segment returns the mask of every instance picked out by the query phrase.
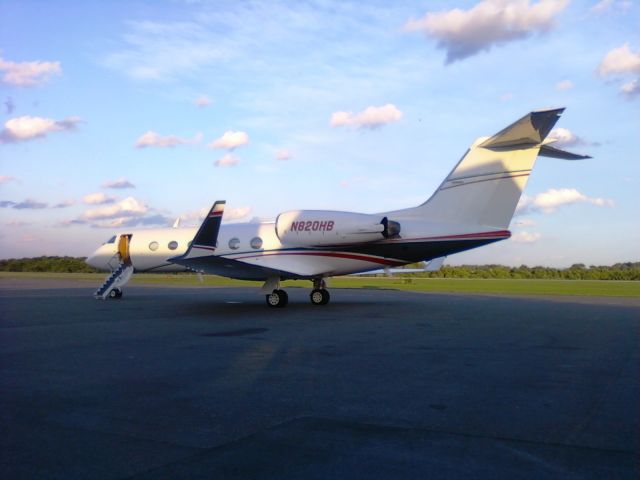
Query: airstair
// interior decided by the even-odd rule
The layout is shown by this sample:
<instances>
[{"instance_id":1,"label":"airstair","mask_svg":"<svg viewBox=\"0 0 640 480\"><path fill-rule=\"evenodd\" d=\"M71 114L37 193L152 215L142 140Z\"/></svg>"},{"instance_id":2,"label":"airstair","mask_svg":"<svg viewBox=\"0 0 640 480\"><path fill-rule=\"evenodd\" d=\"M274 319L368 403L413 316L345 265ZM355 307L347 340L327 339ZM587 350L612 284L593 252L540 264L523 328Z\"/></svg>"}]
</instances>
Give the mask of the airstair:
<instances>
[{"instance_id":1,"label":"airstair","mask_svg":"<svg viewBox=\"0 0 640 480\"><path fill-rule=\"evenodd\" d=\"M93 295L95 299L118 298L122 298L122 291L119 287L124 286L130 279L134 272L134 268L129 253L129 246L132 234L124 234L120 236L117 253L113 256L112 261L117 259L118 265L112 271L100 288L95 291Z\"/></svg>"},{"instance_id":2,"label":"airstair","mask_svg":"<svg viewBox=\"0 0 640 480\"><path fill-rule=\"evenodd\" d=\"M107 297L114 298L119 298L123 295L119 287L120 287L126 284L132 276L134 269L133 265L129 262L121 262L117 268L112 272L99 289L94 292L94 297L97 299L106 299Z\"/></svg>"}]
</instances>

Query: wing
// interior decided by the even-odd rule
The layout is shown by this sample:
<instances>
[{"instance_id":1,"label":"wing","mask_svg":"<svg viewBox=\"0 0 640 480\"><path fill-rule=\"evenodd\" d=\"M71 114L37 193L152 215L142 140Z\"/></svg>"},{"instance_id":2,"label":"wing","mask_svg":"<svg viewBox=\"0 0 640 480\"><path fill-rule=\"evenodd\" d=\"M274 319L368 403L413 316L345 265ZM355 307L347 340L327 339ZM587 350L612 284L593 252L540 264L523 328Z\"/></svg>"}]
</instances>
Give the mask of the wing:
<instances>
[{"instance_id":1,"label":"wing","mask_svg":"<svg viewBox=\"0 0 640 480\"><path fill-rule=\"evenodd\" d=\"M216 201L205 218L186 252L182 255L167 259L172 263L184 266L194 271L234 278L249 280L263 280L270 277L277 276L283 278L305 278L305 274L301 275L264 266L254 265L249 263L220 256L215 254L217 246L217 241L226 201Z\"/></svg>"}]
</instances>

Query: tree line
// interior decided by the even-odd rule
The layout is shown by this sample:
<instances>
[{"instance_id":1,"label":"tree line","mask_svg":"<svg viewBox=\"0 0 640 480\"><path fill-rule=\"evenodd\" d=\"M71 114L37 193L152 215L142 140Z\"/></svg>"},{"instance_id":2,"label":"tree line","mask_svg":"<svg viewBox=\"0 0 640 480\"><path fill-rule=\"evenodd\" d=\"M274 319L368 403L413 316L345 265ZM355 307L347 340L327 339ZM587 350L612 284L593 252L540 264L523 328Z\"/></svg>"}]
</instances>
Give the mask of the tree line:
<instances>
[{"instance_id":1,"label":"tree line","mask_svg":"<svg viewBox=\"0 0 640 480\"><path fill-rule=\"evenodd\" d=\"M436 278L473 278L496 279L548 279L571 280L640 280L640 262L625 262L607 266L587 266L581 263L575 264L567 268L559 268L539 266L530 267L525 265L514 267L493 264L489 265L478 265L444 266L437 272L422 272L411 274L419 277Z\"/></svg>"},{"instance_id":2,"label":"tree line","mask_svg":"<svg viewBox=\"0 0 640 480\"><path fill-rule=\"evenodd\" d=\"M579 280L640 280L640 262L627 262L606 266L587 266L581 263L575 264L568 268L558 268L538 266L531 267L524 265L517 267L512 267L500 265L478 265L444 266L437 272L422 272L402 274L410 276L432 278L465 278L508 279L556 279ZM33 258L7 259L0 260L0 271L19 272L93 273L99 271L85 263L85 257L75 257L44 256ZM407 268L421 268L421 264L407 265Z\"/></svg>"},{"instance_id":3,"label":"tree line","mask_svg":"<svg viewBox=\"0 0 640 480\"><path fill-rule=\"evenodd\" d=\"M6 259L0 260L0 271L15 272L44 272L67 273L94 273L99 271L85 263L85 257L53 256L42 256L33 258Z\"/></svg>"}]
</instances>

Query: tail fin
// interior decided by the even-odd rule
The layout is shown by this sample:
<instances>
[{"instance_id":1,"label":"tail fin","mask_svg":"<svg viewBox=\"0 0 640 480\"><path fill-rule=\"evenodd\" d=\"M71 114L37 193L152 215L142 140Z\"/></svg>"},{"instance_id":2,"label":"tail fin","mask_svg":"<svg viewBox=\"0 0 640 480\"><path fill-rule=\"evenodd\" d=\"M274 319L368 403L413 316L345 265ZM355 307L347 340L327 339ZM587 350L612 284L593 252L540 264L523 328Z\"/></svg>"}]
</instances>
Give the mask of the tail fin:
<instances>
[{"instance_id":1,"label":"tail fin","mask_svg":"<svg viewBox=\"0 0 640 480\"><path fill-rule=\"evenodd\" d=\"M533 112L528 114L490 138L479 138L471 147L428 201L418 207L402 212L411 217L418 217L439 222L454 223L502 228L508 227L539 152L546 137L556 123L564 109L555 109Z\"/></svg>"}]
</instances>

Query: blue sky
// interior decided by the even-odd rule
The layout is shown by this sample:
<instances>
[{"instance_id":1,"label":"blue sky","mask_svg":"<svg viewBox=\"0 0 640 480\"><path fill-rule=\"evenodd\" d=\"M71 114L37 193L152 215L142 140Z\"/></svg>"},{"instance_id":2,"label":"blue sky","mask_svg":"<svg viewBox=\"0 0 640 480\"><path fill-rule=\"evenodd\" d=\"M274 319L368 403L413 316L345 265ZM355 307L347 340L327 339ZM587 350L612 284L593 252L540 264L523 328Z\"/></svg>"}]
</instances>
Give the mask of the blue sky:
<instances>
[{"instance_id":1,"label":"blue sky","mask_svg":"<svg viewBox=\"0 0 640 480\"><path fill-rule=\"evenodd\" d=\"M527 187L523 204L511 226L513 239L450 258L450 263L492 263L567 266L573 263L600 264L640 260L640 158L640 3L620 0L586 1L548 0L421 1L417 2L286 2L198 1L56 2L0 1L0 88L2 103L0 149L0 258L45 255L87 255L116 229L171 225L178 215L187 223L197 223L199 213L217 199L227 199L228 220L272 219L281 211L304 208L373 212L413 206L426 200L475 138L494 133L533 109L567 106L556 133L567 149L595 157L578 163L540 157Z\"/></svg>"}]
</instances>

